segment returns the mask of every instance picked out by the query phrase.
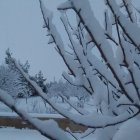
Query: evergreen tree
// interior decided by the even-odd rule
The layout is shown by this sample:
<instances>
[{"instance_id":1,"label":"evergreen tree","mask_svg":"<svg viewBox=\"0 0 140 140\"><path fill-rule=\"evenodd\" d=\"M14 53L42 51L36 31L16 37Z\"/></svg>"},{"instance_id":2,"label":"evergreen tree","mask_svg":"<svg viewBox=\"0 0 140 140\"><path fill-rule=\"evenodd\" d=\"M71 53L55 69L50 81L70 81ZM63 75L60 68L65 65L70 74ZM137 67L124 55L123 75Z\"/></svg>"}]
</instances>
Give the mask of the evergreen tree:
<instances>
[{"instance_id":1,"label":"evergreen tree","mask_svg":"<svg viewBox=\"0 0 140 140\"><path fill-rule=\"evenodd\" d=\"M6 50L6 54L5 63L7 64L9 73L11 73L15 75L15 80L13 88L17 89L16 88L20 89L16 91L19 93L17 93L16 94L14 93L14 89L12 95L13 94L15 94L14 97L15 96L22 97L26 97L31 96L34 90L33 89L28 83L18 69L16 68L14 59L12 58L12 54L9 49ZM19 63L21 62L18 62L21 67L24 71L24 72L28 73L30 65L29 64L27 60L26 63L23 65ZM8 79L11 80L13 79Z\"/></svg>"},{"instance_id":2,"label":"evergreen tree","mask_svg":"<svg viewBox=\"0 0 140 140\"><path fill-rule=\"evenodd\" d=\"M39 86L40 86L43 91L43 92L47 93L47 87L45 81L46 83L46 77L45 79L41 70L37 73L39 74L37 74L33 77L31 79L35 81L38 85Z\"/></svg>"},{"instance_id":3,"label":"evergreen tree","mask_svg":"<svg viewBox=\"0 0 140 140\"><path fill-rule=\"evenodd\" d=\"M11 95L14 97L15 97L19 96L17 95L20 94L22 87L19 83L20 81L18 75L12 71L6 66L5 65L1 65L0 68L0 88L6 91Z\"/></svg>"},{"instance_id":4,"label":"evergreen tree","mask_svg":"<svg viewBox=\"0 0 140 140\"><path fill-rule=\"evenodd\" d=\"M22 69L23 69L25 73L29 73L30 65L28 61L28 59L25 63L25 64L22 65L21 63Z\"/></svg>"}]
</instances>

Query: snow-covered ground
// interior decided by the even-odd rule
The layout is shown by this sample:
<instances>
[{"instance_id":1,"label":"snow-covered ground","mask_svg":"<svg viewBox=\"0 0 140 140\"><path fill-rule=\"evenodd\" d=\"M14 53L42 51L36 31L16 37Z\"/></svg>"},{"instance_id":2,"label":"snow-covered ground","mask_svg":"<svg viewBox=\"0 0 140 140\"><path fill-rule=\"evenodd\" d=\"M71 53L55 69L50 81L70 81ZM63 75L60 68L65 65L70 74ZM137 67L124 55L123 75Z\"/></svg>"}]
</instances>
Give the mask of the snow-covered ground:
<instances>
[{"instance_id":1,"label":"snow-covered ground","mask_svg":"<svg viewBox=\"0 0 140 140\"><path fill-rule=\"evenodd\" d=\"M50 140L40 134L39 132L35 130L25 129L17 129L10 127L6 128L0 128L0 140ZM87 137L82 139L83 140L95 140L93 136L94 135L91 135ZM73 140L75 139L70 139Z\"/></svg>"},{"instance_id":2,"label":"snow-covered ground","mask_svg":"<svg viewBox=\"0 0 140 140\"><path fill-rule=\"evenodd\" d=\"M22 129L8 128L0 128L0 139L3 140L48 140L38 132L36 130Z\"/></svg>"}]
</instances>

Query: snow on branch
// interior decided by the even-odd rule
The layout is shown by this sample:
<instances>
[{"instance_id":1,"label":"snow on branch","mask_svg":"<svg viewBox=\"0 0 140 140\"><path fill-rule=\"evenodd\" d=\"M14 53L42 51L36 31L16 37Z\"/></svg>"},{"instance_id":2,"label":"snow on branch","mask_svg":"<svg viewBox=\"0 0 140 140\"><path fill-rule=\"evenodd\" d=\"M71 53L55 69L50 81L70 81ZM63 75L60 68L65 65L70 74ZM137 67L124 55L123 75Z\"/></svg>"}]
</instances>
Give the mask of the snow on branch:
<instances>
[{"instance_id":1,"label":"snow on branch","mask_svg":"<svg viewBox=\"0 0 140 140\"><path fill-rule=\"evenodd\" d=\"M117 59L114 58L114 54L111 46L106 39L105 32L100 25L97 20L94 16L93 11L92 11L90 6L87 0L86 2L83 0L82 2L78 0L77 1L71 0L70 0L73 6L73 9L79 17L84 26L85 25L86 25L85 28L91 37L93 41L97 47L100 52L101 56L104 60L106 64L112 73L116 81L118 82L119 86L127 98L133 103L137 94L138 96L136 87L134 83L135 82L132 82L131 91L130 90L126 84L126 82L127 84L129 79L122 79L123 75L125 75L125 70L124 72L120 66L122 64L118 64ZM134 93L134 97L131 93L132 89ZM132 74L130 74L130 75L133 80ZM89 15L88 17L85 15ZM83 6L84 4L84 8ZM130 27L129 29L131 29ZM125 20L126 22L126 19ZM109 52L111 53L108 53Z\"/></svg>"},{"instance_id":2,"label":"snow on branch","mask_svg":"<svg viewBox=\"0 0 140 140\"><path fill-rule=\"evenodd\" d=\"M50 105L57 111L62 115L67 118L73 121L78 124L80 124L93 128L100 128L114 125L120 123L121 123L135 116L139 113L139 109L137 107L133 107L133 113L129 114L130 113L125 112L122 114L118 116L114 117L104 115L100 114L95 111L93 114L85 115L79 115L71 113L68 113L70 112L66 110L57 105L52 101L51 102L47 96L37 84L29 78L28 74L24 72L20 66L16 61L14 58L13 60L17 68L25 78L28 82L35 90L38 94L40 96ZM56 33L56 30L52 29L51 30L52 25L50 23L50 29L52 33L54 35L53 33ZM78 54L78 50L76 50L77 52Z\"/></svg>"},{"instance_id":3,"label":"snow on branch","mask_svg":"<svg viewBox=\"0 0 140 140\"><path fill-rule=\"evenodd\" d=\"M130 20L132 23L136 23L136 20L134 16L132 5L132 1L130 0L122 0L123 4L123 5L125 8L129 18L130 18Z\"/></svg>"},{"instance_id":4,"label":"snow on branch","mask_svg":"<svg viewBox=\"0 0 140 140\"><path fill-rule=\"evenodd\" d=\"M113 15L113 21L110 20L110 17L107 11L105 13L105 31L95 17L89 2L88 0L69 0L59 6L58 9L62 13L60 18L62 22L69 39L70 45L72 52L70 56L68 56L65 50L66 49L60 36L56 28L52 22L52 18L47 15L47 11L41 3L41 8L44 19L48 30L50 34L53 38L55 44L60 54L68 68L70 72L70 75L63 72L63 77L70 83L75 86L84 87L94 98L95 103L97 106L98 111L93 111L93 114L84 114L78 110L73 106L80 114L76 115L71 113L70 115L66 110L62 110L57 106L53 105L52 102L45 100L48 102L62 115L76 123L84 125L90 128L103 128L109 126L113 126L117 124L121 123L134 117L140 113L140 85L139 75L140 71L140 56L139 58L140 50L140 43L139 38L140 30L133 15L132 6L130 0L122 0L124 9L125 9L128 16L124 15L116 1L108 0L105 1L110 9L111 15ZM73 27L69 24L69 20L66 14L69 9L71 9L75 12L77 21L77 28ZM94 50L98 50L99 56L95 54ZM48 20L49 22L49 26L47 26ZM71 105L68 101L67 103Z\"/></svg>"},{"instance_id":5,"label":"snow on branch","mask_svg":"<svg viewBox=\"0 0 140 140\"><path fill-rule=\"evenodd\" d=\"M125 34L130 40L136 48L140 51L140 41L139 39L140 29L137 24L133 23L127 19L124 15L120 10L119 7L115 1L110 0L106 0L106 4L107 4L114 15L116 17L117 17L119 25L120 25Z\"/></svg>"},{"instance_id":6,"label":"snow on branch","mask_svg":"<svg viewBox=\"0 0 140 140\"><path fill-rule=\"evenodd\" d=\"M48 97L46 93L44 93L40 87L35 82L30 79L28 74L24 72L20 65L18 64L14 58L12 58L12 60L15 65L15 66L20 72L26 80L34 89L38 94L40 96L54 109L58 112L65 117L78 124L79 124L93 128L100 128L110 126L121 123L131 118L132 118L138 114L139 114L139 110L136 105L135 107L134 105L133 109L133 113L129 114L130 113L125 112L122 114L118 116L114 117L104 115L100 114L95 111L93 114L83 115L79 115L71 113L65 109L55 104L55 102L51 101ZM13 109L13 107L15 112L16 110L18 114L18 111L16 107L14 106L12 98L6 94L7 95L6 97L1 94L1 98L7 105ZM11 99L7 100L6 100L6 98L10 98ZM10 100L11 104L9 104L9 100ZM25 117L27 116L22 116Z\"/></svg>"},{"instance_id":7,"label":"snow on branch","mask_svg":"<svg viewBox=\"0 0 140 140\"><path fill-rule=\"evenodd\" d=\"M73 8L72 7L71 2L69 1L67 1L65 2L58 7L59 10L65 10Z\"/></svg>"},{"instance_id":8,"label":"snow on branch","mask_svg":"<svg viewBox=\"0 0 140 140\"><path fill-rule=\"evenodd\" d=\"M102 128L106 129L110 126L119 128L119 124L137 116L140 112L140 77L139 79L140 71L140 48L139 50L140 43L139 39L140 31L133 16L130 0L122 0L124 8L129 17L125 16L115 1L110 0L106 0L106 4L110 7L110 11L105 11L104 15L105 17L105 29L101 26L95 17L89 2L88 0L69 0L58 7L61 13L60 21L61 20L68 38L68 45L71 51L67 51L67 46L65 46L62 37L55 26L52 21L53 15L50 11L48 11L42 1L40 0L40 6L44 21L44 26L47 30L49 39L48 44L54 43L58 52L62 58L68 69L68 72L63 72L63 77L71 84L80 88L82 88L93 97L94 109L92 112L77 108L72 102L68 100L60 94L61 97L74 109L79 113L77 114L70 112L58 105L50 99L35 82L31 80L28 74L24 72L22 68L12 56L11 61L27 82L36 92L41 97L55 110L60 114L75 123L91 128L87 135L94 132L95 134L97 128ZM65 132L58 128L57 124L51 121L46 124L42 124L42 121L30 118L28 115L25 115L15 106L13 101L9 95L4 96L0 95L1 100L10 107L22 117L38 129L43 134L53 139L65 139ZM66 11L71 9L75 12L76 22L76 27L72 25ZM47 130L50 123L57 129L56 135L52 135L54 134L52 130ZM113 15L113 24L110 19L109 12Z\"/></svg>"}]
</instances>

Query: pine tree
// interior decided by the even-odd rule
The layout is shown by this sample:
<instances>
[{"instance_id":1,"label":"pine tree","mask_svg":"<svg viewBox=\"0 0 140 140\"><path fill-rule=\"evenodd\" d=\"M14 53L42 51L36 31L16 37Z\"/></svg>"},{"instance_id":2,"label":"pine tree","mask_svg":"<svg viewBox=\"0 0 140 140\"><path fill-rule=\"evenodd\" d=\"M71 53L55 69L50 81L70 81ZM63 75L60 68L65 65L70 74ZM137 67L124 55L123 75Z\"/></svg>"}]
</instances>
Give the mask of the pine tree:
<instances>
[{"instance_id":1,"label":"pine tree","mask_svg":"<svg viewBox=\"0 0 140 140\"><path fill-rule=\"evenodd\" d=\"M16 67L14 61L13 57L12 59L12 54L8 48L6 51L6 55L5 62L7 65L10 73L13 73L15 76L15 80L13 88L16 88L14 89L18 88L20 90L16 91L19 93L15 94L15 96L20 97L26 97L31 96L34 90L33 89L28 83L17 68ZM30 65L29 64L27 60L26 62L23 66L20 62L18 62L21 67L24 71L24 72L28 73ZM14 90L13 93L11 94L14 94Z\"/></svg>"},{"instance_id":2,"label":"pine tree","mask_svg":"<svg viewBox=\"0 0 140 140\"><path fill-rule=\"evenodd\" d=\"M46 77L45 79L41 70L37 73L39 74L36 74L33 78L32 76L32 80L34 80L38 85L39 86L40 86L43 91L43 92L47 93L47 86L45 82L46 82Z\"/></svg>"}]
</instances>

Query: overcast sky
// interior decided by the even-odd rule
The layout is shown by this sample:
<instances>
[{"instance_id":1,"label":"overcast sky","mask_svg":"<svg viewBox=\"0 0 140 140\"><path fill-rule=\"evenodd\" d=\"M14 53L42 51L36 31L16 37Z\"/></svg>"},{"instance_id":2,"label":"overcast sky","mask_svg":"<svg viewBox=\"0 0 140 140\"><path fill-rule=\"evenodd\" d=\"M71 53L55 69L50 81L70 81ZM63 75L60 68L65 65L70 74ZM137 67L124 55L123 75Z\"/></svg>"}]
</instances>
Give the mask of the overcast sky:
<instances>
[{"instance_id":1,"label":"overcast sky","mask_svg":"<svg viewBox=\"0 0 140 140\"><path fill-rule=\"evenodd\" d=\"M40 70L42 70L45 76L47 77L48 81L50 81L54 80L54 76L56 79L60 79L62 72L67 69L66 68L60 56L58 55L53 46L48 45L47 42L46 31L42 28L43 24L43 21L39 6L39 4L38 0L0 0L0 62L1 64L4 60L5 55L4 55L6 48L10 48L13 53L13 56L17 59L19 59L22 63L29 59L30 65L31 63L31 68L30 72L32 75L36 73ZM50 10L54 12L55 17L54 21L57 26L59 31L61 31L61 25L60 27L61 22L59 20L59 15L56 9L56 7L62 2L66 0L44 0L46 5ZM102 13L104 9L103 2L105 0L90 0L98 18L102 21L103 17ZM138 5L140 2L139 0L133 0L136 1Z\"/></svg>"}]
</instances>

